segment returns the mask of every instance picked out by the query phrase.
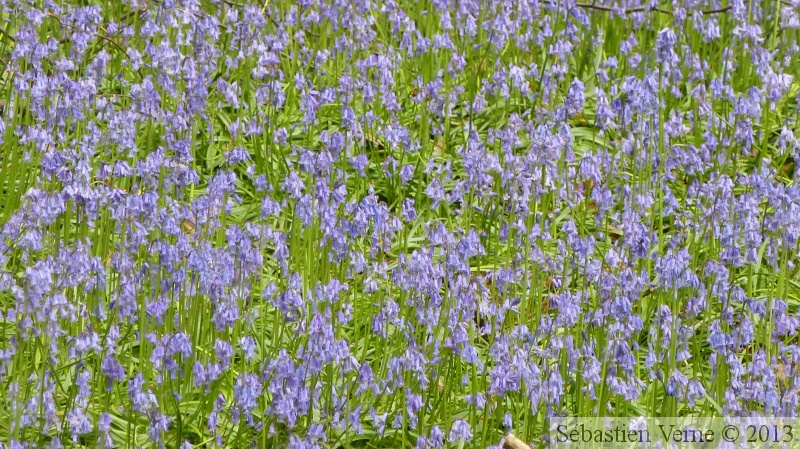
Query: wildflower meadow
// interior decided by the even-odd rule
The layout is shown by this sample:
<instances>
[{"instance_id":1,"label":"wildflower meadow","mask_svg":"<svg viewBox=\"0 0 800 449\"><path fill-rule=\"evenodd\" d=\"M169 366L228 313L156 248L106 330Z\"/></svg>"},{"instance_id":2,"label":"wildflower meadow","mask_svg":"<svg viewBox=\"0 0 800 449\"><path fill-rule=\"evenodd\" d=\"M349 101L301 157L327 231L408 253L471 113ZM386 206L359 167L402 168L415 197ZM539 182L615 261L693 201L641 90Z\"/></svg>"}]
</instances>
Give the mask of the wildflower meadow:
<instances>
[{"instance_id":1,"label":"wildflower meadow","mask_svg":"<svg viewBox=\"0 0 800 449\"><path fill-rule=\"evenodd\" d=\"M0 0L0 447L9 449L62 448L520 449L549 447L548 421L556 417L796 416L800 407L800 171L800 0L257 0Z\"/></svg>"}]
</instances>

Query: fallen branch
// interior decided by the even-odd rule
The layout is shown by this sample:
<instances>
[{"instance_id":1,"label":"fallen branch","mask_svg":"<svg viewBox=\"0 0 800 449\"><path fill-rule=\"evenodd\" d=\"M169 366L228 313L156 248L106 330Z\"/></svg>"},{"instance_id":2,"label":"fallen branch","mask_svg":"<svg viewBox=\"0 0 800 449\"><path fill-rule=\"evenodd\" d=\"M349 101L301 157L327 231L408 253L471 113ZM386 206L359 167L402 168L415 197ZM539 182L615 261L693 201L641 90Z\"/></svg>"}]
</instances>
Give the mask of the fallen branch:
<instances>
[{"instance_id":1,"label":"fallen branch","mask_svg":"<svg viewBox=\"0 0 800 449\"><path fill-rule=\"evenodd\" d=\"M673 11L668 10L657 7L650 8L643 6L623 10L623 14L629 14L639 12L654 11L669 15L673 15ZM615 9L611 7L602 5L598 5L594 3L576 3L577 7L607 12L615 11ZM707 10L703 10L700 12L704 15L718 14L726 12L732 9L731 5L719 8ZM793 6L788 0L780 0L780 3L787 6Z\"/></svg>"},{"instance_id":2,"label":"fallen branch","mask_svg":"<svg viewBox=\"0 0 800 449\"><path fill-rule=\"evenodd\" d=\"M130 58L127 54L127 50L114 40L107 35L102 34L98 33L91 33L92 35L105 41L111 44L123 54L126 58ZM63 22L60 17L51 13L49 13L44 15L46 16L55 19L61 27L69 28L80 31L86 31L75 25L68 24ZM66 42L63 38L60 44Z\"/></svg>"},{"instance_id":3,"label":"fallen branch","mask_svg":"<svg viewBox=\"0 0 800 449\"><path fill-rule=\"evenodd\" d=\"M505 437L505 440L503 446L504 449L531 449L530 446L518 438L514 435L510 433Z\"/></svg>"}]
</instances>

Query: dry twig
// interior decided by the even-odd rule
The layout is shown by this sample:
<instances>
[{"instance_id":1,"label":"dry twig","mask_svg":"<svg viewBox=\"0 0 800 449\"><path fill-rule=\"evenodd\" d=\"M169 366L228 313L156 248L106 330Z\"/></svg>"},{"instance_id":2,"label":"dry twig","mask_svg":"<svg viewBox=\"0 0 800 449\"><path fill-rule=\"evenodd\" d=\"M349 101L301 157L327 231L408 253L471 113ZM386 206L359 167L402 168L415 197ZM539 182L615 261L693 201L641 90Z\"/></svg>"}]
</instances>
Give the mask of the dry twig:
<instances>
[{"instance_id":1,"label":"dry twig","mask_svg":"<svg viewBox=\"0 0 800 449\"><path fill-rule=\"evenodd\" d=\"M505 441L503 447L505 449L531 449L530 446L512 434L510 433L505 437Z\"/></svg>"},{"instance_id":2,"label":"dry twig","mask_svg":"<svg viewBox=\"0 0 800 449\"><path fill-rule=\"evenodd\" d=\"M673 11L668 10L657 7L650 8L642 6L623 10L625 14L629 14L639 12L654 11L669 15L673 15ZM609 12L615 11L615 9L611 7L592 3L576 3L576 6L583 8ZM703 15L707 15L723 13L728 11L733 8L730 6L726 6L720 8L700 11ZM787 6L793 6L788 0L780 0L780 3Z\"/></svg>"}]
</instances>

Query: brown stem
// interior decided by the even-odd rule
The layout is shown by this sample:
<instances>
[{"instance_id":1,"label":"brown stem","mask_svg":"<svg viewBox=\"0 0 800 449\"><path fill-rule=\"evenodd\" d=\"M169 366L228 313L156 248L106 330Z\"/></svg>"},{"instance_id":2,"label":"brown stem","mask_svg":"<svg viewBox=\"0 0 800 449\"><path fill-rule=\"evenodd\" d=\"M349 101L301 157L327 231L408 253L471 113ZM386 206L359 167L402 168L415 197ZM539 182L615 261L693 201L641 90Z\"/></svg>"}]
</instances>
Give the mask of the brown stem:
<instances>
[{"instance_id":1,"label":"brown stem","mask_svg":"<svg viewBox=\"0 0 800 449\"><path fill-rule=\"evenodd\" d=\"M640 7L625 9L623 14L629 14L637 12L654 11L669 15L673 15L673 11L668 10L657 7L649 8L643 6ZM582 8L591 9L608 12L614 11L614 8L608 6L598 5L594 3L576 3L576 6ZM723 13L730 10L732 6L727 6L721 8L701 11L702 14L706 15ZM785 0L781 0L781 3L786 4L790 4Z\"/></svg>"},{"instance_id":2,"label":"brown stem","mask_svg":"<svg viewBox=\"0 0 800 449\"><path fill-rule=\"evenodd\" d=\"M504 449L531 449L530 446L518 438L514 435L510 433L505 437L505 440L503 446Z\"/></svg>"}]
</instances>

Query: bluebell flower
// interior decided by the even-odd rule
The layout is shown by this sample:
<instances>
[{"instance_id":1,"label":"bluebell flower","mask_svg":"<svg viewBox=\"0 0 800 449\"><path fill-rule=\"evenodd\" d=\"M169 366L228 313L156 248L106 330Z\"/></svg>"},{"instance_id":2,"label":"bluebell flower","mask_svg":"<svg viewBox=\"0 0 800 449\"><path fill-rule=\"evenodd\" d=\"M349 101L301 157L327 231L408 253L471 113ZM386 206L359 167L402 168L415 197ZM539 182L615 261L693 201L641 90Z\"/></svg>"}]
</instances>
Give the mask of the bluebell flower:
<instances>
[{"instance_id":1,"label":"bluebell flower","mask_svg":"<svg viewBox=\"0 0 800 449\"><path fill-rule=\"evenodd\" d=\"M448 441L452 443L457 441L462 440L468 443L471 441L473 435L469 424L465 420L461 419L456 419L453 423L450 430L448 437Z\"/></svg>"}]
</instances>

